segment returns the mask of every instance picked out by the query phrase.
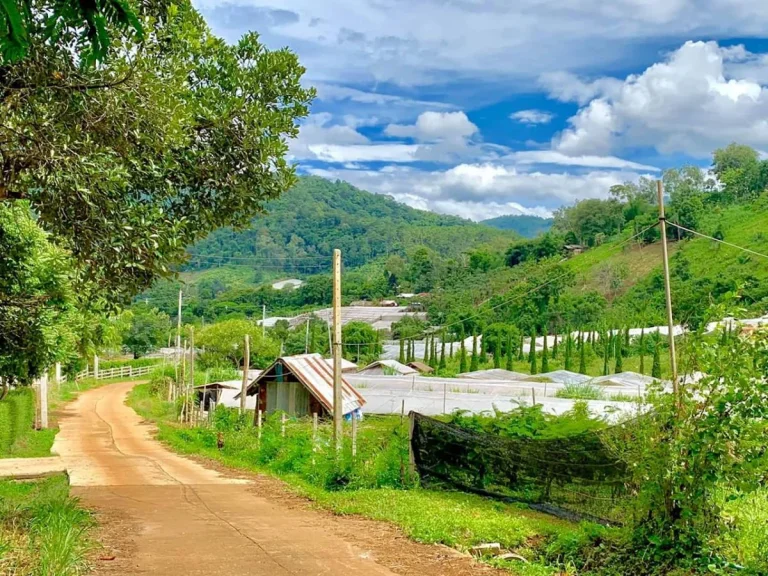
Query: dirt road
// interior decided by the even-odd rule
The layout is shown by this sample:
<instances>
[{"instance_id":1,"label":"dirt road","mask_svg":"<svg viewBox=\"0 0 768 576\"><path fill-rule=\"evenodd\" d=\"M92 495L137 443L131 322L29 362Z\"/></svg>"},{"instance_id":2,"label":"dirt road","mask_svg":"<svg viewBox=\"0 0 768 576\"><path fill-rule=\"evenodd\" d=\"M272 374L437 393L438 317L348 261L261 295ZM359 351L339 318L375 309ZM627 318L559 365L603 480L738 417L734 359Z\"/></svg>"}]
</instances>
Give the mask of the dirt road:
<instances>
[{"instance_id":1,"label":"dirt road","mask_svg":"<svg viewBox=\"0 0 768 576\"><path fill-rule=\"evenodd\" d=\"M171 453L152 438L152 428L123 403L134 383L119 383L86 392L64 410L53 452L60 455L70 473L73 491L87 506L96 510L105 529L106 550L97 566L97 574L203 575L212 574L267 576L300 575L387 575L398 574L471 575L489 572L487 568L433 547L409 543L391 527L368 521L337 519L276 496L273 480L233 478Z\"/></svg>"}]
</instances>

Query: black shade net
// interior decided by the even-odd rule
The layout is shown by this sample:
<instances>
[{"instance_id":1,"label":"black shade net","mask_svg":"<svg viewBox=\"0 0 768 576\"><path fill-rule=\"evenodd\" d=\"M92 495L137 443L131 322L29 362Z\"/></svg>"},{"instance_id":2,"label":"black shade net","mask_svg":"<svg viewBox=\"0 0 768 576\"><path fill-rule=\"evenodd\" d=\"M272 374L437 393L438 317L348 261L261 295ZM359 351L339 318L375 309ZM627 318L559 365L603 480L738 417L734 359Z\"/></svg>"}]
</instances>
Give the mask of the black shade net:
<instances>
[{"instance_id":1,"label":"black shade net","mask_svg":"<svg viewBox=\"0 0 768 576\"><path fill-rule=\"evenodd\" d=\"M532 508L574 521L586 520L615 525L623 524L630 512L633 492L626 463L619 459L605 438L605 431L586 432L564 438L544 439L510 438L469 430L412 412L410 416L413 422L412 447L416 468L424 485L448 485L453 488L511 501L528 503Z\"/></svg>"}]
</instances>

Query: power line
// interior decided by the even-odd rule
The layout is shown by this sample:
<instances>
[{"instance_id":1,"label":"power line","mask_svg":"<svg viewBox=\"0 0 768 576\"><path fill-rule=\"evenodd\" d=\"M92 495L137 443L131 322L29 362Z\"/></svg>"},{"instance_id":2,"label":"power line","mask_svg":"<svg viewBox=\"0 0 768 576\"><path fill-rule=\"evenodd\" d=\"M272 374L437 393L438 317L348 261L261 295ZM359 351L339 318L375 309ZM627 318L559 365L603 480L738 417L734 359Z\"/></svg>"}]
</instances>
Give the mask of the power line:
<instances>
[{"instance_id":1,"label":"power line","mask_svg":"<svg viewBox=\"0 0 768 576\"><path fill-rule=\"evenodd\" d=\"M680 229L701 237L732 247L757 256L768 259L768 255L725 241L685 227L670 221L667 221L667 223Z\"/></svg>"}]
</instances>

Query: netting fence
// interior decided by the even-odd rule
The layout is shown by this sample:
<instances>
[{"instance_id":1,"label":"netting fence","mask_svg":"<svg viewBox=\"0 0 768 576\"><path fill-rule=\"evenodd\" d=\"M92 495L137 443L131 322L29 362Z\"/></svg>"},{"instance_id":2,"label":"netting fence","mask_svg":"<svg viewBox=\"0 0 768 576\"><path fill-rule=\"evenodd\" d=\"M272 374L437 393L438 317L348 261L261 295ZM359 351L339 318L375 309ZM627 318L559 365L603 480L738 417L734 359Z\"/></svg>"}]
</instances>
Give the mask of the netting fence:
<instances>
[{"instance_id":1,"label":"netting fence","mask_svg":"<svg viewBox=\"0 0 768 576\"><path fill-rule=\"evenodd\" d=\"M611 525L621 525L631 517L635 491L627 465L614 450L616 433L626 434L626 427L615 427L553 439L511 438L472 430L411 412L411 445L414 465L424 485L445 485L462 490L509 501L523 502L535 509L573 521L588 520Z\"/></svg>"}]
</instances>

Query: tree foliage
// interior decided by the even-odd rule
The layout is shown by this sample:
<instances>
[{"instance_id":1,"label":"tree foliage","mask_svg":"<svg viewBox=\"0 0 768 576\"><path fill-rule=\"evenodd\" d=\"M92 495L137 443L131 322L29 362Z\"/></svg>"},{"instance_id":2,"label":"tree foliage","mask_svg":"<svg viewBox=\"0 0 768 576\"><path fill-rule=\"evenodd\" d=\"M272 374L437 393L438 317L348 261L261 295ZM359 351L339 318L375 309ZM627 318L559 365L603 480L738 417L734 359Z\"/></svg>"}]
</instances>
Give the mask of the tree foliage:
<instances>
[{"instance_id":1,"label":"tree foliage","mask_svg":"<svg viewBox=\"0 0 768 576\"><path fill-rule=\"evenodd\" d=\"M103 66L83 67L78 53L70 48L77 38L76 29L66 28L49 41L43 30L31 29L26 58L0 66L0 202L27 200L39 217L40 225L71 251L79 264L78 281L93 288L82 295L116 305L150 284L157 277L171 274L170 267L184 256L185 247L221 225L243 225L295 182L293 167L286 162L287 139L298 135L297 121L307 114L314 92L301 86L302 68L289 50L268 51L253 33L230 45L211 34L201 16L187 3L148 3L143 14L147 38L140 46L132 37L116 37Z\"/></svg>"}]
</instances>

